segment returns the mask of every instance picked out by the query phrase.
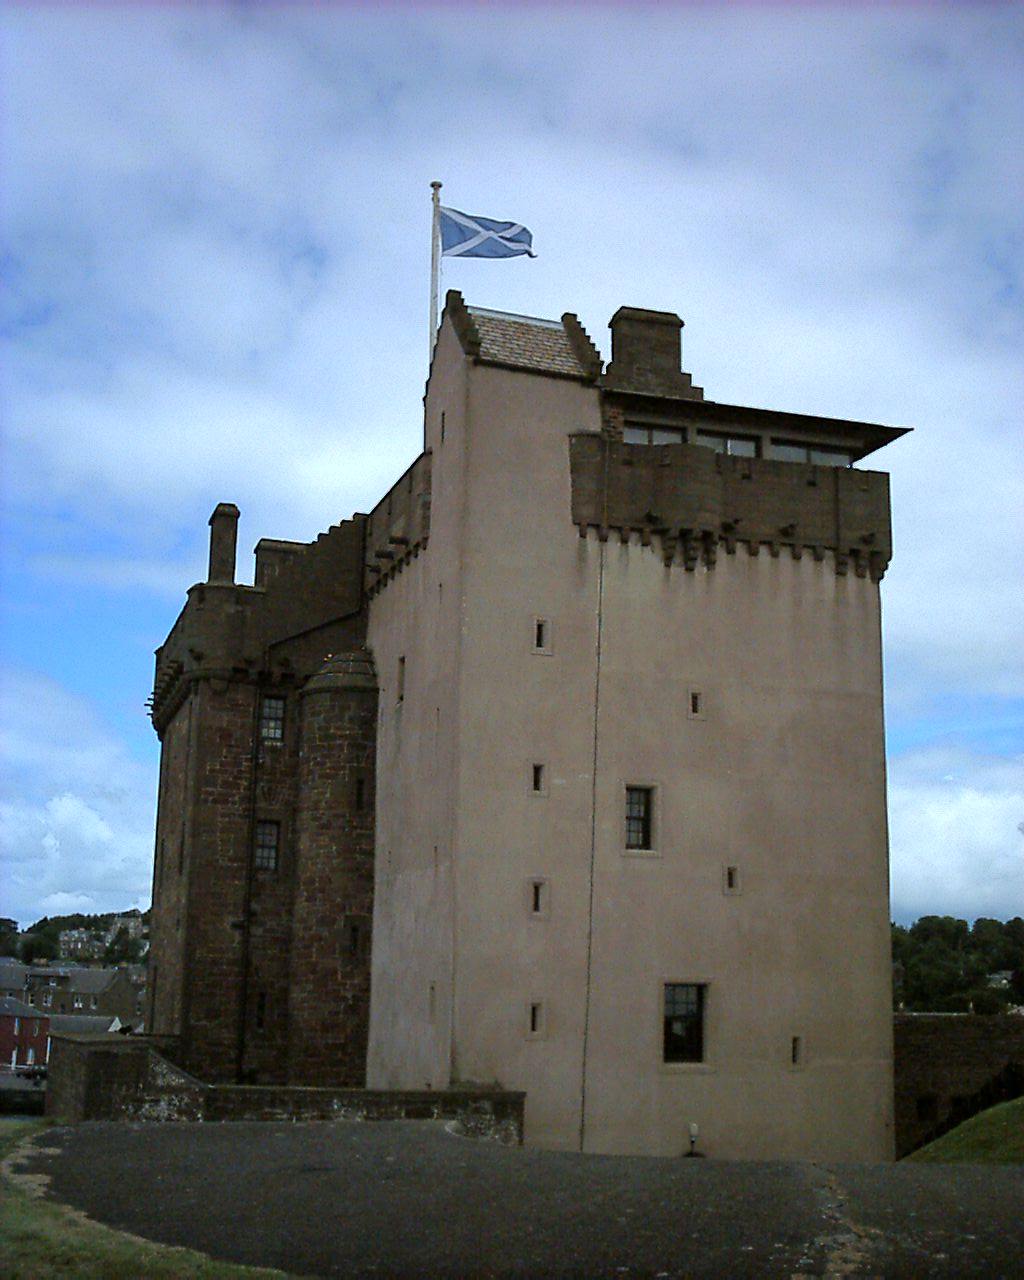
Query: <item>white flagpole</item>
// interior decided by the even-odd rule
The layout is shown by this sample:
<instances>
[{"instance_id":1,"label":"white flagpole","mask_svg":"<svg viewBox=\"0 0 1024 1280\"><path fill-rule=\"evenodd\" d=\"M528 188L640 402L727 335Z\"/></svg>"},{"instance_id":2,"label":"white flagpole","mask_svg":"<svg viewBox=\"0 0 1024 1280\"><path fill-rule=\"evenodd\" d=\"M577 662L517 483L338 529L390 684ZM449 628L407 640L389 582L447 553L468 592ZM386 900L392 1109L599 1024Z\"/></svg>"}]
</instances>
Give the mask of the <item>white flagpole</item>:
<instances>
[{"instance_id":1,"label":"white flagpole","mask_svg":"<svg viewBox=\"0 0 1024 1280\"><path fill-rule=\"evenodd\" d=\"M431 247L431 286L429 359L432 360L438 325L438 304L441 252L439 215L440 211L439 200L439 192L443 184L439 181L432 181L432 224Z\"/></svg>"}]
</instances>

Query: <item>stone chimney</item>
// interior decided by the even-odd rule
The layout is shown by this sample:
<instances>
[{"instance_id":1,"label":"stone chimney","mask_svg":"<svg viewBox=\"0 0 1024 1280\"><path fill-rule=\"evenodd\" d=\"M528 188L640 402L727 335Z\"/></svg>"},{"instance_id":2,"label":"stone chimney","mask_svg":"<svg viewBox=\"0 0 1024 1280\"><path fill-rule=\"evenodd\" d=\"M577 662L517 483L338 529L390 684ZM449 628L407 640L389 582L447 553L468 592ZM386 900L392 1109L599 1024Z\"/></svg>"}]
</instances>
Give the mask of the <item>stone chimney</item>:
<instances>
[{"instance_id":1,"label":"stone chimney","mask_svg":"<svg viewBox=\"0 0 1024 1280\"><path fill-rule=\"evenodd\" d=\"M218 503L209 520L210 530L210 538L208 582L232 584L235 580L237 529L239 514L239 508L234 503Z\"/></svg>"},{"instance_id":2,"label":"stone chimney","mask_svg":"<svg viewBox=\"0 0 1024 1280\"><path fill-rule=\"evenodd\" d=\"M610 321L612 341L612 358L604 377L604 385L609 388L694 399L703 399L702 389L693 387L691 376L681 371L681 331L684 323L677 314L621 306Z\"/></svg>"}]
</instances>

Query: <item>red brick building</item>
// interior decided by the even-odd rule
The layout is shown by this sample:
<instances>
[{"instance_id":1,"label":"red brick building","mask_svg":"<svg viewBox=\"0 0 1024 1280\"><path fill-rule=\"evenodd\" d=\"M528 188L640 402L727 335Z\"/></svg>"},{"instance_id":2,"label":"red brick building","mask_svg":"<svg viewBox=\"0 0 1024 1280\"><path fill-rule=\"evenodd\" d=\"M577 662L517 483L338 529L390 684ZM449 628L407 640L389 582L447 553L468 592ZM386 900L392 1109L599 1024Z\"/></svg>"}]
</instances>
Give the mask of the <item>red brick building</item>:
<instances>
[{"instance_id":1,"label":"red brick building","mask_svg":"<svg viewBox=\"0 0 1024 1280\"><path fill-rule=\"evenodd\" d=\"M47 1049L50 1025L49 1017L21 1001L4 996L0 1001L0 1069L10 1071L23 1067L44 1065L47 1060Z\"/></svg>"}]
</instances>

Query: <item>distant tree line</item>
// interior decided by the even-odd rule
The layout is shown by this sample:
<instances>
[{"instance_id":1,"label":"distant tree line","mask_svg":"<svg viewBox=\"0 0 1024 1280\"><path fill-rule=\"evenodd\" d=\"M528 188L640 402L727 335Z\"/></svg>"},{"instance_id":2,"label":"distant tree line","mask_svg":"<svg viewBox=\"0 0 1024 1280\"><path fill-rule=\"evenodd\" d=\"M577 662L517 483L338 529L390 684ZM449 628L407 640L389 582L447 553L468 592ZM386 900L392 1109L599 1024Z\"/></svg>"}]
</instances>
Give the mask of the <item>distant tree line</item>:
<instances>
[{"instance_id":1,"label":"distant tree line","mask_svg":"<svg viewBox=\"0 0 1024 1280\"><path fill-rule=\"evenodd\" d=\"M109 931L116 916L124 913L113 912L97 914L75 913L53 917L44 916L19 934L16 921L0 917L0 955L17 958L25 963L42 962L58 959L60 955L59 934L66 930L84 929L99 938L104 937ZM102 958L103 963L110 965L145 962L145 946L140 940L132 938L123 926L116 936L106 944ZM148 923L149 911L142 914L143 921Z\"/></svg>"},{"instance_id":2,"label":"distant tree line","mask_svg":"<svg viewBox=\"0 0 1024 1280\"><path fill-rule=\"evenodd\" d=\"M946 916L924 916L908 927L892 924L894 1008L915 1012L973 1012L979 1014L998 1014L1024 1005L1024 919L1016 917L1006 922L980 917L971 926L964 920Z\"/></svg>"}]
</instances>

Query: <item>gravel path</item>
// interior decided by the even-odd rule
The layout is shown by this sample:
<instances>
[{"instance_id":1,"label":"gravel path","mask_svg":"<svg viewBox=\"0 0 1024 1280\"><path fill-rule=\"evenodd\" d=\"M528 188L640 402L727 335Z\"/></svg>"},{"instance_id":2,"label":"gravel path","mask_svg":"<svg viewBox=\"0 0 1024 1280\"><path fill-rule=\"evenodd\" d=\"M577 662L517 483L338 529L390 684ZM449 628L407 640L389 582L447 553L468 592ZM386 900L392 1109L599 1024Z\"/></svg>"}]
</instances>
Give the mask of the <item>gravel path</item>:
<instances>
[{"instance_id":1,"label":"gravel path","mask_svg":"<svg viewBox=\"0 0 1024 1280\"><path fill-rule=\"evenodd\" d=\"M510 1148L453 1136L439 1121L365 1123L89 1124L45 1132L17 1169L49 1180L48 1195L83 1210L94 1219L154 1240L198 1249L224 1260L276 1267L303 1276L454 1277L661 1277L800 1277L804 1276L967 1277L1024 1277L1024 1166L821 1165L593 1156Z\"/></svg>"}]
</instances>

